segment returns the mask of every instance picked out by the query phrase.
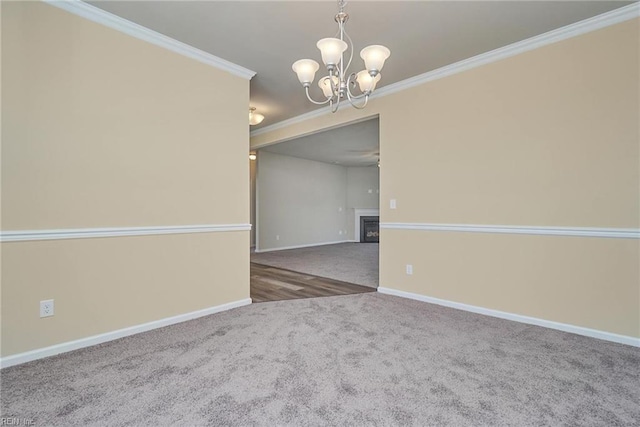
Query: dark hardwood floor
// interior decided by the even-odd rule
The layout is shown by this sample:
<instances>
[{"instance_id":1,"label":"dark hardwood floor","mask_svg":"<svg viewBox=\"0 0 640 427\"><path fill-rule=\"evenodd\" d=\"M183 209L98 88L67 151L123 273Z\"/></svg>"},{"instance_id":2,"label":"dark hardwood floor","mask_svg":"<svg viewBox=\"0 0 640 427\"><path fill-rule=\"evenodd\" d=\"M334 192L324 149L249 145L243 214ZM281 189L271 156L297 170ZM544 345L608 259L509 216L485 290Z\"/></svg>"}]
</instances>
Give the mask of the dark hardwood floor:
<instances>
[{"instance_id":1,"label":"dark hardwood floor","mask_svg":"<svg viewBox=\"0 0 640 427\"><path fill-rule=\"evenodd\" d=\"M251 263L250 286L250 295L254 303L270 301L343 295L371 292L376 292L375 288L368 287L311 275L259 264Z\"/></svg>"}]
</instances>

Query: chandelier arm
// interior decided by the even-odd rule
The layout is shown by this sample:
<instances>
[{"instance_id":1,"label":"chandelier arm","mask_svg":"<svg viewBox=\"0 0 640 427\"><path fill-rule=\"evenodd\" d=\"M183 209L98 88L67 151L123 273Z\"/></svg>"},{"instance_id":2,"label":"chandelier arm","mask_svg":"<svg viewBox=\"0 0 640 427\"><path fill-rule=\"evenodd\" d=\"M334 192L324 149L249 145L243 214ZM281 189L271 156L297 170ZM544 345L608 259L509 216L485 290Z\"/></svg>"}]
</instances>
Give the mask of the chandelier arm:
<instances>
[{"instance_id":1,"label":"chandelier arm","mask_svg":"<svg viewBox=\"0 0 640 427\"><path fill-rule=\"evenodd\" d=\"M344 34L349 42L350 56L349 60L344 70L344 71L348 71L353 59L354 49L353 43L352 40L346 31L344 31Z\"/></svg>"},{"instance_id":2,"label":"chandelier arm","mask_svg":"<svg viewBox=\"0 0 640 427\"><path fill-rule=\"evenodd\" d=\"M359 100L364 98L370 95L371 94L365 94L365 93L358 95L353 95L348 89L347 92L347 96L350 101L355 100Z\"/></svg>"},{"instance_id":3,"label":"chandelier arm","mask_svg":"<svg viewBox=\"0 0 640 427\"><path fill-rule=\"evenodd\" d=\"M346 83L347 91L347 96L349 100L349 101L362 99L363 98L369 94L363 93L359 95L355 95L351 93L350 88L351 79L355 76L355 73L351 73L348 78Z\"/></svg>"},{"instance_id":4,"label":"chandelier arm","mask_svg":"<svg viewBox=\"0 0 640 427\"><path fill-rule=\"evenodd\" d=\"M363 102L360 106L355 103L350 97L349 100L349 101L352 106L357 109L364 109L368 103L369 95L365 95L364 100L364 104Z\"/></svg>"},{"instance_id":5,"label":"chandelier arm","mask_svg":"<svg viewBox=\"0 0 640 427\"><path fill-rule=\"evenodd\" d=\"M330 98L322 102L315 101L315 100L311 98L309 91L309 86L305 86L305 92L308 99L308 100L317 105L323 105L328 103L332 98Z\"/></svg>"},{"instance_id":6,"label":"chandelier arm","mask_svg":"<svg viewBox=\"0 0 640 427\"><path fill-rule=\"evenodd\" d=\"M331 112L333 113L337 112L338 109L340 104L341 99L340 96L337 96L336 98L336 102L333 101L334 98L331 98Z\"/></svg>"},{"instance_id":7,"label":"chandelier arm","mask_svg":"<svg viewBox=\"0 0 640 427\"><path fill-rule=\"evenodd\" d=\"M352 95L349 88L349 84L351 80L351 78L356 74L354 73L353 73L348 77L347 82L347 98L349 102L354 108L359 109L364 109L367 105L370 93L366 93L362 95L358 96L352 96ZM365 102L360 105L356 104L356 100L362 99L363 95L364 97L364 101Z\"/></svg>"}]
</instances>

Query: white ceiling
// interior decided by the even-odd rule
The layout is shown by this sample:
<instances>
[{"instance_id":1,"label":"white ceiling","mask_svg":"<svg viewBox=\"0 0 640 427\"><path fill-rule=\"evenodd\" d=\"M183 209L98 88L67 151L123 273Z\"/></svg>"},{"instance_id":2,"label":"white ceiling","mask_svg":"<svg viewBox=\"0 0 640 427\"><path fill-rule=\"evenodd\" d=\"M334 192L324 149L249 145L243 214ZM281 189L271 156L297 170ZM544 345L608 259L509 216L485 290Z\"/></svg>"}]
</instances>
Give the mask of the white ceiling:
<instances>
[{"instance_id":1,"label":"white ceiling","mask_svg":"<svg viewBox=\"0 0 640 427\"><path fill-rule=\"evenodd\" d=\"M217 56L257 72L251 83L251 104L267 117L262 124L251 128L256 129L320 108L307 100L291 66L296 59L311 58L321 62L315 43L321 38L334 36L337 28L333 18L338 8L334 0L312 1L110 1L90 1L95 6ZM364 67L357 53L368 44L382 44L390 48L392 53L383 70L379 88L494 49L627 5L632 2L604 1L351 1L345 9L351 16L346 28L355 43L353 72ZM319 97L319 90L314 84L313 88Z\"/></svg>"},{"instance_id":2,"label":"white ceiling","mask_svg":"<svg viewBox=\"0 0 640 427\"><path fill-rule=\"evenodd\" d=\"M283 142L263 148L258 151L266 151L278 154L345 166L375 166L379 158L379 118L375 118L353 124L336 128Z\"/></svg>"}]
</instances>

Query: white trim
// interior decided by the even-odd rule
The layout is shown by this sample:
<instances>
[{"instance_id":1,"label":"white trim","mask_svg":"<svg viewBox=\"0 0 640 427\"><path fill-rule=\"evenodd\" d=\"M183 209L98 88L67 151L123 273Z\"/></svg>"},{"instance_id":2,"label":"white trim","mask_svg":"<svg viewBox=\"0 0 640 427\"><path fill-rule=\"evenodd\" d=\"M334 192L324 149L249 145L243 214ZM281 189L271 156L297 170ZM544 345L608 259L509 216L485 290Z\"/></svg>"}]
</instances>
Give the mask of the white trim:
<instances>
[{"instance_id":1,"label":"white trim","mask_svg":"<svg viewBox=\"0 0 640 427\"><path fill-rule=\"evenodd\" d=\"M103 343L136 334L206 316L239 307L251 304L252 300L248 298L196 311L162 319L114 331L88 337L51 346L9 356L0 359L0 367L4 368L55 355Z\"/></svg>"},{"instance_id":2,"label":"white trim","mask_svg":"<svg viewBox=\"0 0 640 427\"><path fill-rule=\"evenodd\" d=\"M640 239L640 229L630 228L601 228L579 227L553 227L531 226L497 225L455 224L427 223L380 223L380 229L423 230L432 231L474 232L483 233L516 234L541 235L569 236L590 237L613 238Z\"/></svg>"},{"instance_id":3,"label":"white trim","mask_svg":"<svg viewBox=\"0 0 640 427\"><path fill-rule=\"evenodd\" d=\"M116 237L128 236L182 234L236 231L247 231L251 230L251 224L210 224L205 225L162 226L144 227L93 228L75 229L28 230L6 231L0 232L0 242L8 242L46 240L74 239L87 238Z\"/></svg>"},{"instance_id":4,"label":"white trim","mask_svg":"<svg viewBox=\"0 0 640 427\"><path fill-rule=\"evenodd\" d=\"M548 45L629 20L640 16L640 7L638 3L634 3L557 29L477 55L440 68L381 88L372 94L371 99L388 95L435 80L457 74L465 71L527 52Z\"/></svg>"},{"instance_id":5,"label":"white trim","mask_svg":"<svg viewBox=\"0 0 640 427\"><path fill-rule=\"evenodd\" d=\"M384 294L391 295L415 300L484 315L548 328L604 340L628 345L636 347L640 347L640 338L633 337L567 324L542 319L511 313L455 302L426 296L384 287L378 287L377 292Z\"/></svg>"},{"instance_id":6,"label":"white trim","mask_svg":"<svg viewBox=\"0 0 640 427\"><path fill-rule=\"evenodd\" d=\"M355 220L354 229L354 241L360 242L360 216L380 216L379 209L360 209L356 208L354 211Z\"/></svg>"},{"instance_id":7,"label":"white trim","mask_svg":"<svg viewBox=\"0 0 640 427\"><path fill-rule=\"evenodd\" d=\"M255 137L259 135L280 129L308 120L328 114L331 110L330 107L322 107L320 108L276 123L271 125L260 128L250 132L250 137ZM257 147L252 147L253 148L259 148Z\"/></svg>"},{"instance_id":8,"label":"white trim","mask_svg":"<svg viewBox=\"0 0 640 427\"><path fill-rule=\"evenodd\" d=\"M268 142L251 146L252 149L257 149L292 139L295 139L347 126L374 119L379 118L379 113L373 111L372 114L365 116L356 118L352 120L337 123L333 125L319 129L313 130L309 132L278 140L274 142ZM283 128L308 120L315 117L322 116L330 111L323 108L300 115L251 132L249 136L254 137L264 133Z\"/></svg>"},{"instance_id":9,"label":"white trim","mask_svg":"<svg viewBox=\"0 0 640 427\"><path fill-rule=\"evenodd\" d=\"M291 246L275 248L265 249L256 249L254 253L259 253L279 251L284 250L304 248L311 247L322 246L336 244L353 242L349 240L342 240L340 241L327 242L308 244Z\"/></svg>"},{"instance_id":10,"label":"white trim","mask_svg":"<svg viewBox=\"0 0 640 427\"><path fill-rule=\"evenodd\" d=\"M226 60L154 31L79 0L41 0L51 5L76 15L155 45L230 73L236 76L249 80L254 76L256 72Z\"/></svg>"},{"instance_id":11,"label":"white trim","mask_svg":"<svg viewBox=\"0 0 640 427\"><path fill-rule=\"evenodd\" d=\"M432 81L453 75L484 65L514 56L548 45L620 23L640 16L640 2L631 4L590 18L490 51L472 57L380 88L371 95L370 99L376 99ZM251 132L250 136L253 137L330 113L330 107L323 107L313 111L264 127Z\"/></svg>"}]
</instances>

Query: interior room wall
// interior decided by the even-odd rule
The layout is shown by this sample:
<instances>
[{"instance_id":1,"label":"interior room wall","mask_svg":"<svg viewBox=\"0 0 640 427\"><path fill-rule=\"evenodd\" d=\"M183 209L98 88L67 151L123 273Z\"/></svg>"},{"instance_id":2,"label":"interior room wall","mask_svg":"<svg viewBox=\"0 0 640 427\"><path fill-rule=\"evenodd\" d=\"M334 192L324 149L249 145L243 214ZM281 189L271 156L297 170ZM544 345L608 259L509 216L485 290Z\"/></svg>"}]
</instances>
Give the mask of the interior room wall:
<instances>
[{"instance_id":1,"label":"interior room wall","mask_svg":"<svg viewBox=\"0 0 640 427\"><path fill-rule=\"evenodd\" d=\"M349 240L359 241L360 236L355 236L355 209L379 209L379 180L380 170L376 165L371 166L359 167L347 167L347 226L348 236Z\"/></svg>"},{"instance_id":2,"label":"interior room wall","mask_svg":"<svg viewBox=\"0 0 640 427\"><path fill-rule=\"evenodd\" d=\"M256 186L257 164L257 160L250 160L250 221L252 225L250 236L250 243L251 247L255 247L256 241Z\"/></svg>"},{"instance_id":3,"label":"interior room wall","mask_svg":"<svg viewBox=\"0 0 640 427\"><path fill-rule=\"evenodd\" d=\"M341 166L276 154L261 150L258 155L257 194L258 216L259 225L257 250L261 251L333 243L347 240L347 184L347 168Z\"/></svg>"},{"instance_id":4,"label":"interior room wall","mask_svg":"<svg viewBox=\"0 0 640 427\"><path fill-rule=\"evenodd\" d=\"M241 224L249 223L249 185L247 108L249 91L248 81L40 2L2 2L2 231L10 231L167 226ZM249 298L248 230L204 233L11 242L2 242L2 353L4 357ZM55 316L39 318L39 300L55 299Z\"/></svg>"},{"instance_id":5,"label":"interior room wall","mask_svg":"<svg viewBox=\"0 0 640 427\"><path fill-rule=\"evenodd\" d=\"M570 227L638 230L640 225L639 98L639 19L633 19L551 44L373 100L363 112L346 109L333 115L323 115L254 136L253 148L375 114L380 116L381 177L381 221L404 225L406 229L382 229L380 253L381 287L629 337L640 337L639 240L632 238L480 233L421 229L419 225L442 224L530 227ZM406 264L413 265L413 275L406 275ZM390 199L397 200L397 209L390 209Z\"/></svg>"}]
</instances>

